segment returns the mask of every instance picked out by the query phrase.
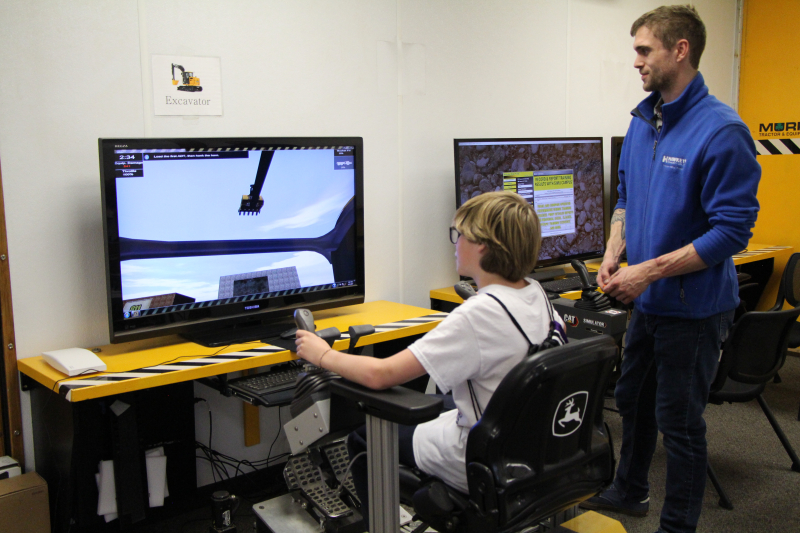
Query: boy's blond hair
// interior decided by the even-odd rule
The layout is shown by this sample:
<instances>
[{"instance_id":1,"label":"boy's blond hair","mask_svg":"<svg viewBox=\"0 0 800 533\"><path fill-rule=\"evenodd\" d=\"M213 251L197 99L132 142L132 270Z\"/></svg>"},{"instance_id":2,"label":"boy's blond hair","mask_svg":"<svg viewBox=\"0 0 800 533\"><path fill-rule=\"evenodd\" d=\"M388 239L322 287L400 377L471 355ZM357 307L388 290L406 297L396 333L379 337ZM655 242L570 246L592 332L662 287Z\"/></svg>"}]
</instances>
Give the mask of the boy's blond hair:
<instances>
[{"instance_id":1,"label":"boy's blond hair","mask_svg":"<svg viewBox=\"0 0 800 533\"><path fill-rule=\"evenodd\" d=\"M528 202L516 193L505 191L498 191L481 194L464 203L455 214L453 225L462 236L472 242L487 245L487 250L479 264L484 271L500 275L508 281L517 282L532 272L535 266L541 243L540 223L536 212Z\"/></svg>"}]
</instances>

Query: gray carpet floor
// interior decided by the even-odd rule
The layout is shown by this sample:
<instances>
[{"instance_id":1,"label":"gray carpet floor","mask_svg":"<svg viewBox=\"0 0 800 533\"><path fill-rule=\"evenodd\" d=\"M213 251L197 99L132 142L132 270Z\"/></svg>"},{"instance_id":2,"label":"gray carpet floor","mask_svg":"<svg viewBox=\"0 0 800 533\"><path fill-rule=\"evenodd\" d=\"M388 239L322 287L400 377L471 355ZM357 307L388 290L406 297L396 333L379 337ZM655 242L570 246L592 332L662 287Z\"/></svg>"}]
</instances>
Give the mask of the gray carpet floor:
<instances>
[{"instance_id":1,"label":"gray carpet floor","mask_svg":"<svg viewBox=\"0 0 800 533\"><path fill-rule=\"evenodd\" d=\"M704 504L698 528L700 532L747 532L800 533L800 473L791 470L791 461L757 402L753 401L745 404L709 405L705 414L710 461L734 506L733 510L726 510L718 506L718 497L710 481L707 482ZM800 423L797 419L800 402L800 356L791 353L780 373L783 383L767 385L764 397L796 452L800 454ZM652 533L658 530L661 507L663 503L666 466L666 456L663 444L659 442L650 472L651 498L650 512L646 518L636 518L608 514L622 523L628 533ZM618 455L622 429L619 415L607 411L606 419L611 429Z\"/></svg>"}]
</instances>

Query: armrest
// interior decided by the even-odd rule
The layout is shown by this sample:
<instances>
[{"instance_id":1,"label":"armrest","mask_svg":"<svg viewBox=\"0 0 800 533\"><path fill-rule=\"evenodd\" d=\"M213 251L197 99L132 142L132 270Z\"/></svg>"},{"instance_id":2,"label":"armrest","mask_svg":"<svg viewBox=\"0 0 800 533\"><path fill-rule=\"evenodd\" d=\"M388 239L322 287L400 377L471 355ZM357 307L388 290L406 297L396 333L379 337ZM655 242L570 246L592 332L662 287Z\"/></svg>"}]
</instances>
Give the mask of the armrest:
<instances>
[{"instance_id":1,"label":"armrest","mask_svg":"<svg viewBox=\"0 0 800 533\"><path fill-rule=\"evenodd\" d=\"M329 385L331 392L358 402L360 406L365 413L387 421L405 425L416 425L434 419L440 414L443 403L441 399L404 388L399 386L380 391L370 389L343 379L331 381Z\"/></svg>"}]
</instances>

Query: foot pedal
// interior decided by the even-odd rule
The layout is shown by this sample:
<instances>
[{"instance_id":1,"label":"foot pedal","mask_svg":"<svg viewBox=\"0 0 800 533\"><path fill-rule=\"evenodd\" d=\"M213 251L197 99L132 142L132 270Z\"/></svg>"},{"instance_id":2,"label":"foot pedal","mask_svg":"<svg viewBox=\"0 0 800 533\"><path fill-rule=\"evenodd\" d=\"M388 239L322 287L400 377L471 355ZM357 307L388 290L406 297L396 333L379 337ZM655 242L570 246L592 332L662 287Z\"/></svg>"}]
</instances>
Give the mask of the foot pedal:
<instances>
[{"instance_id":1,"label":"foot pedal","mask_svg":"<svg viewBox=\"0 0 800 533\"><path fill-rule=\"evenodd\" d=\"M284 476L289 490L300 490L308 499L316 507L329 518L338 518L350 515L354 512L342 501L338 494L327 485L318 466L312 463L306 452L289 459L284 470Z\"/></svg>"},{"instance_id":2,"label":"foot pedal","mask_svg":"<svg viewBox=\"0 0 800 533\"><path fill-rule=\"evenodd\" d=\"M347 444L343 441L325 447L323 450L328 461L334 471L337 481L342 484L352 498L361 503L357 496L353 479L352 474L348 469L350 462L349 454L347 450ZM347 473L346 478L342 477Z\"/></svg>"}]
</instances>

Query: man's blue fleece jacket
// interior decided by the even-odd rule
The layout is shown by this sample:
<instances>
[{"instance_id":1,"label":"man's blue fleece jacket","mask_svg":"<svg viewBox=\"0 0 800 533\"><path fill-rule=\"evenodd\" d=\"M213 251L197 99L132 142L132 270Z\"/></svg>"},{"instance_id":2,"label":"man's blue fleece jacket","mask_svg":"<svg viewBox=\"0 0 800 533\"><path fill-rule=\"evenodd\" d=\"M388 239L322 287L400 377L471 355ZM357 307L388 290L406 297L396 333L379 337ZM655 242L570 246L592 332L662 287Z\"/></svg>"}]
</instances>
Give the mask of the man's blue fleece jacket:
<instances>
[{"instance_id":1,"label":"man's blue fleece jacket","mask_svg":"<svg viewBox=\"0 0 800 533\"><path fill-rule=\"evenodd\" d=\"M678 99L662 106L663 125L660 132L656 129L654 108L661 95L655 91L632 111L633 117L623 144L619 169L619 200L615 208L626 210L625 229L628 263L635 265L692 244L708 268L692 273L662 279L653 283L635 301L636 308L644 313L687 318L703 318L735 308L739 304L737 279L731 256L747 247L759 208L756 196L761 170L756 158L755 145L747 127L733 110L710 94L699 72Z\"/></svg>"}]
</instances>

